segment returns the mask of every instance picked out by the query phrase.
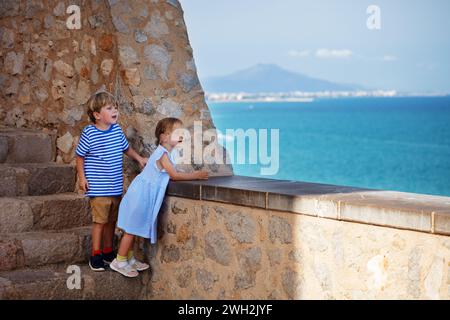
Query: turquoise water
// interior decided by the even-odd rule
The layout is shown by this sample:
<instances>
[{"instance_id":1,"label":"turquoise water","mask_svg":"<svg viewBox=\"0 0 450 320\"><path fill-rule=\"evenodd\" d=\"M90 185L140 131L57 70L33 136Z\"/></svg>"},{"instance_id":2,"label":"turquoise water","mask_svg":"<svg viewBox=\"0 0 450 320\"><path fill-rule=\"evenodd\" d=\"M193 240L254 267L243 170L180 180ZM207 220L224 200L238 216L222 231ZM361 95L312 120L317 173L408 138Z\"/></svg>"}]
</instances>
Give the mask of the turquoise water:
<instances>
[{"instance_id":1,"label":"turquoise water","mask_svg":"<svg viewBox=\"0 0 450 320\"><path fill-rule=\"evenodd\" d=\"M233 165L235 174L239 175L288 180L293 180L382 189L450 196L450 97L397 97L393 98L371 98L319 99L309 103L295 102L274 102L208 103L215 126L224 134L226 129L279 128L280 141L279 146L280 154L278 174L263 177L260 173L261 164L253 165L249 164Z\"/></svg>"}]
</instances>

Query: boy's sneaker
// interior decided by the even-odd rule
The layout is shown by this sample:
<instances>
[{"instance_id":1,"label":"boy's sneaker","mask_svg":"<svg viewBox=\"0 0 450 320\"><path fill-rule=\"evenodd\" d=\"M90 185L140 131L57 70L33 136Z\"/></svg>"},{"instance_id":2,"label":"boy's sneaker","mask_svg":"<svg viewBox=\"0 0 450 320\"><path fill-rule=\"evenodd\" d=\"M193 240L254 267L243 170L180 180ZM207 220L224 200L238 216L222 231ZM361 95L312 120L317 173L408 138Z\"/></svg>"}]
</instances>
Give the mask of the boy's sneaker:
<instances>
[{"instance_id":1,"label":"boy's sneaker","mask_svg":"<svg viewBox=\"0 0 450 320\"><path fill-rule=\"evenodd\" d=\"M96 256L91 256L89 260L89 264L90 268L94 271L105 271L106 269L106 267L102 257L102 255L94 255Z\"/></svg>"},{"instance_id":2,"label":"boy's sneaker","mask_svg":"<svg viewBox=\"0 0 450 320\"><path fill-rule=\"evenodd\" d=\"M115 259L116 255L113 251L109 253L102 253L102 256L104 263L108 265Z\"/></svg>"},{"instance_id":3,"label":"boy's sneaker","mask_svg":"<svg viewBox=\"0 0 450 320\"><path fill-rule=\"evenodd\" d=\"M133 257L130 261L129 259L129 265L130 265L135 269L138 271L142 271L146 270L150 268L149 264L147 264L143 262L138 261L137 259Z\"/></svg>"},{"instance_id":4,"label":"boy's sneaker","mask_svg":"<svg viewBox=\"0 0 450 320\"><path fill-rule=\"evenodd\" d=\"M120 273L124 276L127 277L133 278L138 276L139 274L137 270L127 262L121 263L115 259L111 262L110 267L111 269Z\"/></svg>"}]
</instances>

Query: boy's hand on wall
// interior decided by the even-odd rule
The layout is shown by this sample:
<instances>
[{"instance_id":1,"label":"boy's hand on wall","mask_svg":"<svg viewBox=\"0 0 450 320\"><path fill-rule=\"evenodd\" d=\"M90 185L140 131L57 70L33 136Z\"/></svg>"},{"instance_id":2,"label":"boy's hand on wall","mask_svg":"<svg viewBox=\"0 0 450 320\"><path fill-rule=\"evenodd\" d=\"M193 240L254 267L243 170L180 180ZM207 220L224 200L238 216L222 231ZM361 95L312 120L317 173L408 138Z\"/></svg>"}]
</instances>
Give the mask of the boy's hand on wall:
<instances>
[{"instance_id":1,"label":"boy's hand on wall","mask_svg":"<svg viewBox=\"0 0 450 320\"><path fill-rule=\"evenodd\" d=\"M79 181L79 186L82 191L87 192L88 188L89 190L88 180L87 182L86 178L80 178Z\"/></svg>"}]
</instances>

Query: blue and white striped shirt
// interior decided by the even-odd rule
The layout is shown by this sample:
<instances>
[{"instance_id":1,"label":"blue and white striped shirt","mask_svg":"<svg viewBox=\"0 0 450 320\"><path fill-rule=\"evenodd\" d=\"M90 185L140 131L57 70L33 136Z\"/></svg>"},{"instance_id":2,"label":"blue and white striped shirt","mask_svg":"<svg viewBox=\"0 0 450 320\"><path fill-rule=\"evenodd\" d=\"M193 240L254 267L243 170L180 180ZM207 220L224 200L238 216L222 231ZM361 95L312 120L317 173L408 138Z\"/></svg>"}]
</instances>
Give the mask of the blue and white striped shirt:
<instances>
[{"instance_id":1,"label":"blue and white striped shirt","mask_svg":"<svg viewBox=\"0 0 450 320\"><path fill-rule=\"evenodd\" d=\"M93 125L86 126L81 134L79 143L76 150L76 154L84 158L84 170L89 186L86 196L92 197L101 196L120 196L123 192L123 153L130 147L123 132L119 125L113 124L109 129L104 131L97 128Z\"/></svg>"}]
</instances>

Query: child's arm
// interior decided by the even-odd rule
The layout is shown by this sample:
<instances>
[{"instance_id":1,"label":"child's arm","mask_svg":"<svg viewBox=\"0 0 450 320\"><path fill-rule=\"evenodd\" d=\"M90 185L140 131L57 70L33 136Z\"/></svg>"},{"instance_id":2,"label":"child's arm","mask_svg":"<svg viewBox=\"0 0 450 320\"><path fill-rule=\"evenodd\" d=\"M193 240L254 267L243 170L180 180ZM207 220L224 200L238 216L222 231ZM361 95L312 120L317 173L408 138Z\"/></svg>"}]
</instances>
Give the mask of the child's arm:
<instances>
[{"instance_id":1,"label":"child's arm","mask_svg":"<svg viewBox=\"0 0 450 320\"><path fill-rule=\"evenodd\" d=\"M162 157L157 161L156 162L157 166L166 170L166 171L169 175L171 180L204 180L208 179L208 172L204 171L195 171L191 173L189 173L177 172L176 170L170 161L166 153L164 153Z\"/></svg>"},{"instance_id":2,"label":"child's arm","mask_svg":"<svg viewBox=\"0 0 450 320\"><path fill-rule=\"evenodd\" d=\"M129 157L133 159L138 162L142 170L143 167L144 168L148 160L148 158L141 157L130 145L129 147L124 153Z\"/></svg>"},{"instance_id":3,"label":"child's arm","mask_svg":"<svg viewBox=\"0 0 450 320\"><path fill-rule=\"evenodd\" d=\"M79 179L79 185L80 189L86 192L89 188L88 182L85 176L84 169L84 157L78 156L77 154L76 159L76 166L77 172Z\"/></svg>"}]
</instances>

